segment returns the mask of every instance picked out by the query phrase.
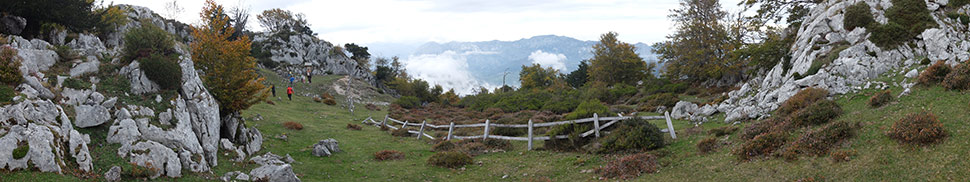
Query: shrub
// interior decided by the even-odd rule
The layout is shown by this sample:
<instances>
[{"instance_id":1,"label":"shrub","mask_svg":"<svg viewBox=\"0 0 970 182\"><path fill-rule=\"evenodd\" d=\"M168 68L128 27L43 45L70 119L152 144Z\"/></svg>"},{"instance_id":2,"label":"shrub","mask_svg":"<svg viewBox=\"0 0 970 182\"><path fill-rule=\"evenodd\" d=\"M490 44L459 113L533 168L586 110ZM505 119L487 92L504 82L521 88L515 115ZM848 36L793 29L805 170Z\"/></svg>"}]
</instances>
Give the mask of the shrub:
<instances>
[{"instance_id":1,"label":"shrub","mask_svg":"<svg viewBox=\"0 0 970 182\"><path fill-rule=\"evenodd\" d=\"M840 151L835 151L830 154L830 156L834 162L846 162L850 160L852 156L855 156L856 152L855 150L838 150Z\"/></svg>"},{"instance_id":2,"label":"shrub","mask_svg":"<svg viewBox=\"0 0 970 182\"><path fill-rule=\"evenodd\" d=\"M372 111L381 111L381 109L377 106L373 104L369 103L365 105L365 108Z\"/></svg>"},{"instance_id":3,"label":"shrub","mask_svg":"<svg viewBox=\"0 0 970 182\"><path fill-rule=\"evenodd\" d=\"M288 129L293 130L301 130L303 129L303 125L299 123L290 121L291 122L287 122L283 123L283 126Z\"/></svg>"},{"instance_id":4,"label":"shrub","mask_svg":"<svg viewBox=\"0 0 970 182\"><path fill-rule=\"evenodd\" d=\"M381 161L388 160L397 160L405 158L405 154L402 152L394 150L381 150L383 151L376 152L374 155L375 160Z\"/></svg>"},{"instance_id":5,"label":"shrub","mask_svg":"<svg viewBox=\"0 0 970 182\"><path fill-rule=\"evenodd\" d=\"M334 99L330 98L323 100L323 104L324 103L328 105L336 105L336 101Z\"/></svg>"},{"instance_id":6,"label":"shrub","mask_svg":"<svg viewBox=\"0 0 970 182\"><path fill-rule=\"evenodd\" d=\"M781 116L786 116L804 108L810 105L819 100L823 99L828 96L828 91L824 89L811 87L801 90L784 102L782 104L777 110L777 114Z\"/></svg>"},{"instance_id":7,"label":"shrub","mask_svg":"<svg viewBox=\"0 0 970 182\"><path fill-rule=\"evenodd\" d=\"M966 64L959 64L953 68L951 72L943 79L942 84L945 88L952 90L965 90L970 89L970 65Z\"/></svg>"},{"instance_id":8,"label":"shrub","mask_svg":"<svg viewBox=\"0 0 970 182\"><path fill-rule=\"evenodd\" d=\"M660 148L665 145L663 136L659 128L643 119L636 118L624 121L623 121L621 125L610 134L603 138L602 142L602 148L597 152L613 152L629 150L651 150Z\"/></svg>"},{"instance_id":9,"label":"shrub","mask_svg":"<svg viewBox=\"0 0 970 182\"><path fill-rule=\"evenodd\" d=\"M362 129L360 125L352 124L348 123L346 127L347 129L352 130L360 130Z\"/></svg>"},{"instance_id":10,"label":"shrub","mask_svg":"<svg viewBox=\"0 0 970 182\"><path fill-rule=\"evenodd\" d=\"M953 0L949 1L949 6L957 8L960 8L968 4L970 4L970 0Z\"/></svg>"},{"instance_id":11,"label":"shrub","mask_svg":"<svg viewBox=\"0 0 970 182\"><path fill-rule=\"evenodd\" d=\"M893 98L890 91L888 90L884 90L886 91L876 93L876 94L871 97L868 102L868 105L872 107L880 107L891 101Z\"/></svg>"},{"instance_id":12,"label":"shrub","mask_svg":"<svg viewBox=\"0 0 970 182\"><path fill-rule=\"evenodd\" d=\"M407 129L401 128L394 130L391 132L392 136L402 137L406 137L410 136L410 134Z\"/></svg>"},{"instance_id":13,"label":"shrub","mask_svg":"<svg viewBox=\"0 0 970 182\"><path fill-rule=\"evenodd\" d=\"M951 72L951 67L944 62L946 61L938 61L920 73L918 79L918 83L921 85L927 86L939 83L944 80L947 75Z\"/></svg>"},{"instance_id":14,"label":"shrub","mask_svg":"<svg viewBox=\"0 0 970 182\"><path fill-rule=\"evenodd\" d=\"M321 103L322 102L322 98L318 97L313 97L313 101L319 103Z\"/></svg>"},{"instance_id":15,"label":"shrub","mask_svg":"<svg viewBox=\"0 0 970 182\"><path fill-rule=\"evenodd\" d=\"M709 133L718 137L731 134L738 130L738 128L734 126L721 126L723 127L714 128L710 130L709 129Z\"/></svg>"},{"instance_id":16,"label":"shrub","mask_svg":"<svg viewBox=\"0 0 970 182\"><path fill-rule=\"evenodd\" d=\"M398 105L404 108L411 109L417 108L421 105L421 101L416 97L412 96L403 96L394 101L393 103Z\"/></svg>"},{"instance_id":17,"label":"shrub","mask_svg":"<svg viewBox=\"0 0 970 182\"><path fill-rule=\"evenodd\" d=\"M65 45L54 45L52 47L55 52L58 56L59 57L57 61L60 62L66 62L74 60L81 58L81 55L69 46Z\"/></svg>"},{"instance_id":18,"label":"shrub","mask_svg":"<svg viewBox=\"0 0 970 182\"><path fill-rule=\"evenodd\" d=\"M5 105L10 104L13 102L13 98L17 95L13 87L12 87L5 85L0 85L0 105Z\"/></svg>"},{"instance_id":19,"label":"shrub","mask_svg":"<svg viewBox=\"0 0 970 182\"><path fill-rule=\"evenodd\" d=\"M22 141L23 142L19 142L17 148L16 148L12 151L12 155L13 159L21 159L25 157L28 154L30 146L29 148L29 146L26 142Z\"/></svg>"},{"instance_id":20,"label":"shrub","mask_svg":"<svg viewBox=\"0 0 970 182\"><path fill-rule=\"evenodd\" d=\"M170 36L168 32L150 23L145 23L140 27L133 29L126 33L124 38L125 44L123 50L124 57L123 61L127 62L141 58L148 57L153 54L166 55L174 54L175 52L173 40Z\"/></svg>"},{"instance_id":21,"label":"shrub","mask_svg":"<svg viewBox=\"0 0 970 182\"><path fill-rule=\"evenodd\" d=\"M428 160L428 164L430 165L447 168L456 168L461 167L472 162L472 158L467 154L459 152L438 152L431 156Z\"/></svg>"},{"instance_id":22,"label":"shrub","mask_svg":"<svg viewBox=\"0 0 970 182\"><path fill-rule=\"evenodd\" d=\"M450 151L456 148L456 146L453 142L449 141L441 141L432 146L432 151L437 152Z\"/></svg>"},{"instance_id":23,"label":"shrub","mask_svg":"<svg viewBox=\"0 0 970 182\"><path fill-rule=\"evenodd\" d=\"M758 156L769 155L773 153L777 149L783 145L787 142L787 134L780 132L775 131L773 132L764 133L754 137L753 139L743 144L740 149L735 152L735 153L741 160L746 161Z\"/></svg>"},{"instance_id":24,"label":"shrub","mask_svg":"<svg viewBox=\"0 0 970 182\"><path fill-rule=\"evenodd\" d=\"M483 141L483 143L487 148L495 150L509 150L513 147L512 146L511 142L507 140L493 139L487 139Z\"/></svg>"},{"instance_id":25,"label":"shrub","mask_svg":"<svg viewBox=\"0 0 970 182\"><path fill-rule=\"evenodd\" d=\"M465 153L471 156L477 156L482 154L486 152L487 147L481 142L476 141L472 140L463 140L460 144L460 151Z\"/></svg>"},{"instance_id":26,"label":"shrub","mask_svg":"<svg viewBox=\"0 0 970 182\"><path fill-rule=\"evenodd\" d=\"M829 124L825 126L805 133L792 143L782 154L782 156L788 159L797 159L797 155L802 154L807 154L817 156L821 156L827 154L831 148L846 140L855 136L856 129L859 125L855 125L842 121Z\"/></svg>"},{"instance_id":27,"label":"shrub","mask_svg":"<svg viewBox=\"0 0 970 182\"><path fill-rule=\"evenodd\" d=\"M742 139L749 140L759 135L770 132L778 123L784 122L785 118L769 118L749 125L745 127L739 137Z\"/></svg>"},{"instance_id":28,"label":"shrub","mask_svg":"<svg viewBox=\"0 0 970 182\"><path fill-rule=\"evenodd\" d=\"M708 137L698 142L696 145L700 153L705 154L715 150L719 147L719 143L715 137Z\"/></svg>"},{"instance_id":29,"label":"shrub","mask_svg":"<svg viewBox=\"0 0 970 182\"><path fill-rule=\"evenodd\" d=\"M567 113L573 111L581 102L574 97L566 96L556 97L545 103L542 107L542 110L551 111L560 114Z\"/></svg>"},{"instance_id":30,"label":"shrub","mask_svg":"<svg viewBox=\"0 0 970 182\"><path fill-rule=\"evenodd\" d=\"M908 35L907 30L903 26L893 22L889 22L889 23L873 27L871 37L870 35L870 40L875 44L881 48L886 49L894 49L905 42L911 39Z\"/></svg>"},{"instance_id":31,"label":"shrub","mask_svg":"<svg viewBox=\"0 0 970 182\"><path fill-rule=\"evenodd\" d=\"M947 137L948 133L944 130L943 125L937 118L935 115L926 111L923 111L919 113L912 113L905 116L905 117L894 123L887 133L888 137L897 141L900 143L919 146L923 146L938 143Z\"/></svg>"},{"instance_id":32,"label":"shrub","mask_svg":"<svg viewBox=\"0 0 970 182\"><path fill-rule=\"evenodd\" d=\"M844 20L843 25L845 30L850 31L854 30L857 27L868 27L875 22L875 21L870 10L870 6L864 2L860 2L846 8L844 16Z\"/></svg>"},{"instance_id":33,"label":"shrub","mask_svg":"<svg viewBox=\"0 0 970 182\"><path fill-rule=\"evenodd\" d=\"M88 82L80 79L74 78L68 78L64 80L63 85L63 86L67 88L80 89L90 89L91 87L91 83Z\"/></svg>"},{"instance_id":34,"label":"shrub","mask_svg":"<svg viewBox=\"0 0 970 182\"><path fill-rule=\"evenodd\" d=\"M970 16L967 15L967 14L952 12L947 12L946 15L947 17L952 19L957 20L962 24L966 25L966 24L970 23Z\"/></svg>"},{"instance_id":35,"label":"shrub","mask_svg":"<svg viewBox=\"0 0 970 182\"><path fill-rule=\"evenodd\" d=\"M581 133L589 130L592 128L587 124L567 124L553 127L545 134L550 137L552 137L544 142L544 148L553 150L564 151L577 151L589 142L589 138L580 137ZM568 138L555 138L559 135L566 135Z\"/></svg>"},{"instance_id":36,"label":"shrub","mask_svg":"<svg viewBox=\"0 0 970 182\"><path fill-rule=\"evenodd\" d=\"M914 38L920 34L926 29L936 26L935 22L926 6L925 2L921 0L892 0L893 6L885 11L885 15L889 19L888 23L874 28L870 37L873 43L884 49L893 49Z\"/></svg>"},{"instance_id":37,"label":"shrub","mask_svg":"<svg viewBox=\"0 0 970 182\"><path fill-rule=\"evenodd\" d=\"M639 153L630 155L611 161L604 166L595 169L596 173L605 178L612 178L629 179L637 177L642 174L653 173L657 172L659 168L657 156L645 153Z\"/></svg>"},{"instance_id":38,"label":"shrub","mask_svg":"<svg viewBox=\"0 0 970 182\"><path fill-rule=\"evenodd\" d=\"M137 178L147 178L152 176L156 173L158 169L154 167L152 163L147 161L146 166L140 166L135 163L129 163L129 165L125 168L123 168L124 172L124 174L128 176L128 177Z\"/></svg>"},{"instance_id":39,"label":"shrub","mask_svg":"<svg viewBox=\"0 0 970 182\"><path fill-rule=\"evenodd\" d=\"M790 120L794 126L802 126L817 125L826 123L842 114L843 111L839 105L832 100L823 100L816 102L809 106L795 113Z\"/></svg>"},{"instance_id":40,"label":"shrub","mask_svg":"<svg viewBox=\"0 0 970 182\"><path fill-rule=\"evenodd\" d=\"M592 117L594 113L596 113L601 116L613 115L609 113L609 108L602 103L596 99L592 99L594 100L589 100L578 105L576 109L572 112L566 115L563 119L570 120L584 118Z\"/></svg>"},{"instance_id":41,"label":"shrub","mask_svg":"<svg viewBox=\"0 0 970 182\"><path fill-rule=\"evenodd\" d=\"M20 84L23 80L19 67L21 66L21 61L17 54L17 50L8 46L0 46L0 80L3 84L8 85L15 86Z\"/></svg>"},{"instance_id":42,"label":"shrub","mask_svg":"<svg viewBox=\"0 0 970 182\"><path fill-rule=\"evenodd\" d=\"M153 54L148 57L140 60L142 70L145 72L145 76L159 85L163 89L172 90L176 90L181 87L182 71L180 66L178 63L176 58L169 56L164 56L157 54Z\"/></svg>"}]
</instances>

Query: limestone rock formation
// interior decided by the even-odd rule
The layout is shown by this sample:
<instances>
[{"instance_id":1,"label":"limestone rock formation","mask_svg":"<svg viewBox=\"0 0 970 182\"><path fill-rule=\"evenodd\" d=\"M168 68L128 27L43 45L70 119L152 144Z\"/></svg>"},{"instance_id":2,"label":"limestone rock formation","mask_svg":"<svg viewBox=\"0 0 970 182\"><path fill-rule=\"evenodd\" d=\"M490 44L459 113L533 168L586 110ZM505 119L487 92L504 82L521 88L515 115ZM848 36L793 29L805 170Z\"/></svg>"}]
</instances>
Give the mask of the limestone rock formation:
<instances>
[{"instance_id":1,"label":"limestone rock formation","mask_svg":"<svg viewBox=\"0 0 970 182\"><path fill-rule=\"evenodd\" d=\"M281 156L269 152L261 156L254 157L249 160L261 166L252 170L251 169L249 177L255 181L264 180L278 182L299 182L300 180L292 170L290 164L283 160Z\"/></svg>"},{"instance_id":2,"label":"limestone rock formation","mask_svg":"<svg viewBox=\"0 0 970 182\"><path fill-rule=\"evenodd\" d=\"M269 51L272 55L269 59L283 64L281 72L292 72L295 74L302 74L306 72L306 66L312 66L312 74L317 75L333 74L340 75L348 75L354 78L366 81L372 84L377 84L374 77L367 68L362 67L355 61L346 56L344 53L335 53L332 44L328 42L309 35L301 34L288 35L283 33L263 32L253 37L254 45L265 51Z\"/></svg>"},{"instance_id":3,"label":"limestone rock formation","mask_svg":"<svg viewBox=\"0 0 970 182\"><path fill-rule=\"evenodd\" d=\"M331 138L329 139L321 140L317 143L312 146L313 150L312 149L312 154L319 157L322 156L331 156L333 153L340 152L340 151L337 140Z\"/></svg>"}]
</instances>

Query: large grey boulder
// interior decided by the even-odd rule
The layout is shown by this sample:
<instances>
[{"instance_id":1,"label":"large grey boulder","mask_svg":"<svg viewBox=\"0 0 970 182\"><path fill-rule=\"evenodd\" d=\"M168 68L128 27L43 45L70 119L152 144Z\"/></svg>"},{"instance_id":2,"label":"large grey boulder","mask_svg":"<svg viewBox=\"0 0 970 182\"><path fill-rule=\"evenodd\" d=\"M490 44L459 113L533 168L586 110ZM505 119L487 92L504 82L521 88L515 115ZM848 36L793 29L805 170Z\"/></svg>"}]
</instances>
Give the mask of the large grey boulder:
<instances>
[{"instance_id":1,"label":"large grey boulder","mask_svg":"<svg viewBox=\"0 0 970 182\"><path fill-rule=\"evenodd\" d=\"M690 117L692 113L696 112L699 108L698 105L690 102L684 101L678 101L672 110L670 114L671 117L675 119L684 119Z\"/></svg>"},{"instance_id":2,"label":"large grey boulder","mask_svg":"<svg viewBox=\"0 0 970 182\"><path fill-rule=\"evenodd\" d=\"M117 166L113 166L104 174L105 180L113 182L120 181L121 177L121 173L122 171L121 167Z\"/></svg>"},{"instance_id":3,"label":"large grey boulder","mask_svg":"<svg viewBox=\"0 0 970 182\"><path fill-rule=\"evenodd\" d=\"M110 143L117 143L122 145L118 150L118 155L124 157L130 152L132 143L140 139L141 134L134 120L130 118L120 118L116 120L115 124L109 127L109 131L107 137L107 141ZM126 109L123 109L118 112L127 112Z\"/></svg>"},{"instance_id":4,"label":"large grey boulder","mask_svg":"<svg viewBox=\"0 0 970 182\"><path fill-rule=\"evenodd\" d=\"M111 119L108 109L103 106L99 105L80 105L75 107L76 115L76 126L82 128L86 128L100 125Z\"/></svg>"},{"instance_id":5,"label":"large grey boulder","mask_svg":"<svg viewBox=\"0 0 970 182\"><path fill-rule=\"evenodd\" d=\"M75 78L86 74L93 73L97 72L99 68L100 63L96 60L94 61L89 61L81 63L72 68L69 73L71 78Z\"/></svg>"},{"instance_id":6,"label":"large grey boulder","mask_svg":"<svg viewBox=\"0 0 970 182\"><path fill-rule=\"evenodd\" d=\"M3 14L4 15L0 15L0 33L10 35L16 35L20 34L27 24L27 20L21 17Z\"/></svg>"},{"instance_id":7,"label":"large grey boulder","mask_svg":"<svg viewBox=\"0 0 970 182\"><path fill-rule=\"evenodd\" d=\"M260 150L261 150L261 147L263 139L262 133L256 128L252 126L249 130L249 140L246 146L246 152L249 154L254 154Z\"/></svg>"},{"instance_id":8,"label":"large grey boulder","mask_svg":"<svg viewBox=\"0 0 970 182\"><path fill-rule=\"evenodd\" d=\"M70 153L75 159L81 170L87 172L91 171L93 167L92 160L87 144L90 143L90 136L87 134L81 134L76 130L70 130L70 137L69 141Z\"/></svg>"},{"instance_id":9,"label":"large grey boulder","mask_svg":"<svg viewBox=\"0 0 970 182\"><path fill-rule=\"evenodd\" d=\"M160 143L153 141L147 141L145 142L140 142L132 146L132 152L129 162L133 163L136 165L148 168L156 172L150 177L153 179L163 175L170 177L180 177L182 168L177 154L171 149Z\"/></svg>"},{"instance_id":10,"label":"large grey boulder","mask_svg":"<svg viewBox=\"0 0 970 182\"><path fill-rule=\"evenodd\" d=\"M300 180L295 174L292 170L292 166L283 160L283 157L269 152L261 156L256 156L251 159L251 161L261 166L250 171L250 179L255 181L264 180L278 182L299 182Z\"/></svg>"},{"instance_id":11,"label":"large grey boulder","mask_svg":"<svg viewBox=\"0 0 970 182\"><path fill-rule=\"evenodd\" d=\"M340 152L340 151L337 140L330 138L329 139L321 140L317 143L312 146L313 147L312 154L319 157L322 156L331 156L333 153Z\"/></svg>"},{"instance_id":12,"label":"large grey boulder","mask_svg":"<svg viewBox=\"0 0 970 182\"><path fill-rule=\"evenodd\" d=\"M42 98L43 99L53 99L55 95L47 88L46 88L38 78L33 76L27 76L25 77L24 78L24 82L33 89L37 91L38 91L38 97Z\"/></svg>"},{"instance_id":13,"label":"large grey boulder","mask_svg":"<svg viewBox=\"0 0 970 182\"><path fill-rule=\"evenodd\" d=\"M147 78L147 75L140 69L138 61L132 61L130 64L122 68L119 73L126 76L128 78L131 88L131 92L135 94L143 94L154 93L160 90L160 86L156 83Z\"/></svg>"}]
</instances>

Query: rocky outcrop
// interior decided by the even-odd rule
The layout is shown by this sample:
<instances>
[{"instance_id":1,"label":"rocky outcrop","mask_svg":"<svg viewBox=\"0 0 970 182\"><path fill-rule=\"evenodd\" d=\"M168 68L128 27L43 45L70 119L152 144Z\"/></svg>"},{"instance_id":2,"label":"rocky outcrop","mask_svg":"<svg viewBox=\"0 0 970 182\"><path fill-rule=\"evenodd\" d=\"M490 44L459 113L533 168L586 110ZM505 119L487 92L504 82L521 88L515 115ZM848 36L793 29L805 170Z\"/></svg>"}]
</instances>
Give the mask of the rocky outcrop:
<instances>
[{"instance_id":1,"label":"rocky outcrop","mask_svg":"<svg viewBox=\"0 0 970 182\"><path fill-rule=\"evenodd\" d=\"M264 180L278 182L299 182L300 180L293 171L289 163L283 160L283 157L268 152L261 156L254 157L249 160L261 166L252 170L251 169L249 177L255 181Z\"/></svg>"},{"instance_id":2,"label":"rocky outcrop","mask_svg":"<svg viewBox=\"0 0 970 182\"><path fill-rule=\"evenodd\" d=\"M105 180L113 182L118 181L120 181L121 175L121 167L118 166L114 166L110 168L104 175Z\"/></svg>"},{"instance_id":3,"label":"rocky outcrop","mask_svg":"<svg viewBox=\"0 0 970 182\"><path fill-rule=\"evenodd\" d=\"M294 74L306 74L306 66L312 67L312 74L317 75L335 74L338 75L348 75L354 78L364 80L372 84L376 84L374 77L367 68L363 68L355 61L349 58L343 53L334 53L333 44L310 35L298 34L289 35L282 33L262 32L253 37L254 49L261 49L271 53L270 60L282 63L280 69L284 72L291 72Z\"/></svg>"},{"instance_id":4,"label":"rocky outcrop","mask_svg":"<svg viewBox=\"0 0 970 182\"><path fill-rule=\"evenodd\" d=\"M798 31L794 45L790 48L792 56L790 70L786 70L781 62L775 66L762 78L756 78L740 85L740 89L728 93L729 99L717 106L717 111L726 113L726 121L733 121L766 117L782 103L802 89L812 87L827 89L832 94L844 94L864 89L873 83L868 80L887 74L891 75L906 74L909 69L898 69L913 67L918 63L917 57L924 56L933 61L943 60L952 65L970 58L970 38L964 33L968 26L946 16L938 7L946 5L947 1L928 1L928 8L938 25L925 31L910 43L891 50L880 48L869 40L871 33L862 27L847 31L843 26L843 12L847 7L858 2L863 2L869 5L877 22L886 24L885 10L892 6L891 1L869 0L852 0L848 1L827 1L819 4L811 10ZM822 59L827 54L839 55L833 62L822 67L816 74L806 75L798 80L794 73L805 74L815 60ZM959 7L958 12L968 12L968 7ZM833 52L841 49L841 52ZM905 85L899 83L893 85Z\"/></svg>"},{"instance_id":5,"label":"rocky outcrop","mask_svg":"<svg viewBox=\"0 0 970 182\"><path fill-rule=\"evenodd\" d=\"M44 172L52 172L61 173L67 167L88 171L92 169L92 160L88 147L91 138L86 134L82 134L76 131L73 125L64 112L63 108L47 100L28 100L16 104L4 106L0 109L0 136L0 168L9 170L24 169L30 166ZM23 156L14 156L14 151L19 149L27 149ZM70 162L66 160L68 156L72 157L76 166L69 166Z\"/></svg>"},{"instance_id":6,"label":"rocky outcrop","mask_svg":"<svg viewBox=\"0 0 970 182\"><path fill-rule=\"evenodd\" d=\"M334 154L332 153L340 152L340 151L337 140L330 138L329 139L321 140L317 143L312 146L313 149L311 153L315 156L330 156Z\"/></svg>"},{"instance_id":7,"label":"rocky outcrop","mask_svg":"<svg viewBox=\"0 0 970 182\"><path fill-rule=\"evenodd\" d=\"M3 14L4 15L0 15L0 33L11 35L16 35L21 33L26 26L27 20L21 17Z\"/></svg>"},{"instance_id":8,"label":"rocky outcrop","mask_svg":"<svg viewBox=\"0 0 970 182\"><path fill-rule=\"evenodd\" d=\"M160 86L156 83L149 79L145 73L140 69L138 61L132 61L130 64L120 69L119 73L127 77L131 87L131 92L134 94L146 94L155 93L160 90Z\"/></svg>"}]
</instances>

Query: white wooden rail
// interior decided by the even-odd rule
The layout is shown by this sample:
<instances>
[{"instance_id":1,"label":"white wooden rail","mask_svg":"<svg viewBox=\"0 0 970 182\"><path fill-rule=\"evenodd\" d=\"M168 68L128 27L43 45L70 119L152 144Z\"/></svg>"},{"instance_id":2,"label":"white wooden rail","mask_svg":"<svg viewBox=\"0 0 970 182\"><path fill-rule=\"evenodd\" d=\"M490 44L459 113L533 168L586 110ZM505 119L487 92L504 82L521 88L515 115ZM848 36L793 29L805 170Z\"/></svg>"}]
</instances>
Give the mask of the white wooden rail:
<instances>
[{"instance_id":1,"label":"white wooden rail","mask_svg":"<svg viewBox=\"0 0 970 182\"><path fill-rule=\"evenodd\" d=\"M370 117L363 120L362 124L370 124L379 127L384 126L396 130L400 128L388 124L388 120L401 125L400 129L404 129L410 126L418 126L419 130L408 130L408 133L417 134L418 140L423 136L433 140L436 138L424 132L431 129L449 129L445 140L458 139L494 139L524 141L528 141L528 150L533 150L533 140L539 140L544 141L552 138L563 139L568 138L568 135L548 136L534 136L534 127L548 127L569 124L577 124L593 122L594 128L581 134L580 137L586 137L593 135L597 138L601 136L601 130L602 130L624 120L632 119L636 117L647 120L665 120L667 125L667 130L673 140L677 138L676 134L669 116L669 112L665 112L663 116L623 116L619 115L615 117L600 117L596 114L591 118L541 123L534 123L530 120L525 124L499 124L491 123L489 119L482 123L457 125L453 122L447 125L432 125L423 120L420 124L407 121L401 121L385 115L384 120L379 122ZM495 135L488 133L495 128L528 128L527 133L527 137L518 137ZM455 136L453 132L455 128L471 128L474 127L484 127L483 135L467 136ZM600 121L609 121L604 124Z\"/></svg>"}]
</instances>

